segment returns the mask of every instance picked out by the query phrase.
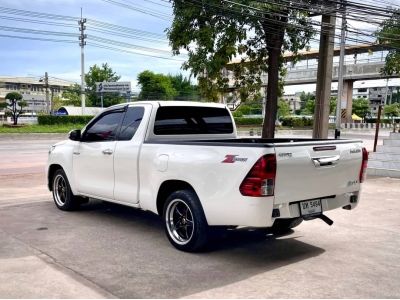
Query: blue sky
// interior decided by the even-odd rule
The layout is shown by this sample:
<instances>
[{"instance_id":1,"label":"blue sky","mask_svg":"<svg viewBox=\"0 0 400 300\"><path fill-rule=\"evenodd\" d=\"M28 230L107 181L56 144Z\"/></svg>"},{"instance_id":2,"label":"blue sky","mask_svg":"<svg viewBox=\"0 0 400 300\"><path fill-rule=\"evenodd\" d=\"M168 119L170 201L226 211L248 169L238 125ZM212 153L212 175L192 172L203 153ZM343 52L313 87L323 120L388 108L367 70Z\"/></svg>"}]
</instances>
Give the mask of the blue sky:
<instances>
[{"instance_id":1,"label":"blue sky","mask_svg":"<svg viewBox=\"0 0 400 300\"><path fill-rule=\"evenodd\" d=\"M0 30L0 34L27 36L46 38L76 40L76 44L23 40L0 37L0 54L1 60L0 75L21 76L41 76L47 71L52 76L75 81L80 81L80 49L77 37L66 37L48 36L10 32ZM18 9L77 17L80 17L80 10L82 6L84 17L114 24L165 35L164 30L169 26L170 22L165 20L124 8L99 0L36 0L32 1L22 0L0 0L0 7L4 7ZM91 65L108 62L115 71L122 76L122 80L132 81L134 87L137 74L144 70L149 69L156 72L169 73L177 73L181 71L181 61L167 60L101 49L90 46L85 46L85 65L86 72ZM0 18L0 26L4 26L73 33L79 34L77 22L72 21L46 20L69 24L76 27L66 27L11 21ZM170 4L159 0L153 0L160 5L142 0L131 0L130 3L141 8L149 8L172 16L172 10ZM95 34L107 38L138 45L168 50L169 48L167 39L158 43L150 43L133 39L116 36L105 35L93 32ZM6 14L0 14L0 16L23 18L28 17ZM171 54L161 55L168 56L172 58Z\"/></svg>"},{"instance_id":2,"label":"blue sky","mask_svg":"<svg viewBox=\"0 0 400 300\"><path fill-rule=\"evenodd\" d=\"M96 20L154 33L165 36L162 41L148 42L132 38L126 38L119 36L112 36L90 31L91 25L87 23L88 33L117 41L169 51L169 46L165 34L165 29L169 27L172 16L171 5L165 0L118 0L143 10L149 9L167 17L160 18L111 4L112 0L0 0L0 11L3 7L76 17L80 17L80 10L83 9L83 17ZM37 35L28 33L19 33L0 30L0 35L12 35L59 39L65 39L76 41L76 44L13 39L0 36L0 54L1 60L0 75L11 76L43 76L46 71L52 76L78 82L80 78L80 50L77 37L65 37ZM85 70L88 71L89 66L106 62L120 75L124 81L132 81L132 88L137 91L136 82L137 74L147 69L157 72L175 74L181 72L181 58L174 57L180 61L163 59L101 49L88 45L85 49ZM0 26L14 27L79 34L77 21L69 21L49 19L31 18L36 20L62 23L70 25L66 27L13 21L1 17L28 18L27 16L18 16L1 12L0 13ZM315 85L286 87L286 93L292 93L299 91L315 91ZM363 23L353 22L353 26L366 28L373 30L373 26ZM173 58L169 52L156 55ZM386 82L380 80L375 83L383 86ZM392 84L400 84L400 80L393 80ZM311 48L317 48L319 44L313 43ZM400 4L400 0L391 0L395 3ZM187 71L182 73L189 75Z\"/></svg>"}]
</instances>

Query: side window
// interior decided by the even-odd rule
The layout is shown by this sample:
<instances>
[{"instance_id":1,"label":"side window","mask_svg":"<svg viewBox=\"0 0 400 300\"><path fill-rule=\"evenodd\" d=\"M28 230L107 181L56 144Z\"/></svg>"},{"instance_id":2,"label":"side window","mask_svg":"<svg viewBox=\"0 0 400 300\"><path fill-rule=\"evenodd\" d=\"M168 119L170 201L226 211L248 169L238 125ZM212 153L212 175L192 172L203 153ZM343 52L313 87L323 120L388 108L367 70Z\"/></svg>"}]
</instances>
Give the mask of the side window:
<instances>
[{"instance_id":1,"label":"side window","mask_svg":"<svg viewBox=\"0 0 400 300\"><path fill-rule=\"evenodd\" d=\"M85 131L82 141L86 142L99 142L112 141L116 139L117 132L123 115L123 111L118 111L116 112L112 112L102 116Z\"/></svg>"},{"instance_id":2,"label":"side window","mask_svg":"<svg viewBox=\"0 0 400 300\"><path fill-rule=\"evenodd\" d=\"M124 119L122 123L120 132L118 138L118 140L123 141L131 140L140 124L144 114L144 107L129 107L125 115Z\"/></svg>"}]
</instances>

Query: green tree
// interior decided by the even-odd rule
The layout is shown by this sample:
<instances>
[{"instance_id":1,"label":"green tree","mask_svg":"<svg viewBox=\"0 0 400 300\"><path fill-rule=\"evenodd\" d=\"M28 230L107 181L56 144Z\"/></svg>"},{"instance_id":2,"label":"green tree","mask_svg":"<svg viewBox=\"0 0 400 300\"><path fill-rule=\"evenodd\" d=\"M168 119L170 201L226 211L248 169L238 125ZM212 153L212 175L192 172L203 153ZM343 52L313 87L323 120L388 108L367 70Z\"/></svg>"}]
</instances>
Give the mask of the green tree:
<instances>
[{"instance_id":1,"label":"green tree","mask_svg":"<svg viewBox=\"0 0 400 300\"><path fill-rule=\"evenodd\" d=\"M235 0L231 1L214 0L202 1L190 4L185 0L173 0L174 19L172 25L168 30L168 35L174 54L179 54L182 49L188 51L188 60L183 64L183 69L190 69L193 75L198 77L200 89L205 89L211 100L218 100L217 91L222 92L228 87L228 81L222 71L236 57L241 57L241 62L232 66L236 87L247 87L251 96L252 91L259 91L261 84L261 75L266 72L268 76L266 110L262 136L270 138L274 136L275 122L280 86L279 74L283 72L283 52L287 50L296 53L307 46L313 34L313 30L310 24L308 12L300 7L310 5L313 0L300 0L300 5L289 5L285 0L267 1Z\"/></svg>"},{"instance_id":2,"label":"green tree","mask_svg":"<svg viewBox=\"0 0 400 300\"><path fill-rule=\"evenodd\" d=\"M371 112L369 105L369 101L368 99L361 98L353 100L352 109L352 114L355 114L363 119L363 121L365 120L366 116L368 116Z\"/></svg>"},{"instance_id":3,"label":"green tree","mask_svg":"<svg viewBox=\"0 0 400 300\"><path fill-rule=\"evenodd\" d=\"M313 97L311 97L306 100L304 107L302 111L302 114L307 115L312 115L314 114L315 106L315 96ZM330 114L331 114L335 113L336 109L336 101L337 103L336 97L331 97L330 100Z\"/></svg>"},{"instance_id":4,"label":"green tree","mask_svg":"<svg viewBox=\"0 0 400 300\"><path fill-rule=\"evenodd\" d=\"M145 70L139 74L137 78L138 82L141 87L141 91L138 99L155 100L172 100L178 93L173 86L172 82L171 77L161 74L157 74L149 70Z\"/></svg>"},{"instance_id":5,"label":"green tree","mask_svg":"<svg viewBox=\"0 0 400 300\"><path fill-rule=\"evenodd\" d=\"M182 74L178 74L176 75L168 75L171 81L172 86L176 90L177 94L174 98L176 100L198 100L200 99L197 85L192 85L189 79L185 78Z\"/></svg>"},{"instance_id":6,"label":"green tree","mask_svg":"<svg viewBox=\"0 0 400 300\"><path fill-rule=\"evenodd\" d=\"M6 101L5 103L1 103L0 106L1 108L5 108L7 113L8 112L13 120L13 124L16 125L18 124L18 119L19 117L22 113L23 108L27 106L26 102L21 99L23 99L22 95L17 92L10 92L5 96Z\"/></svg>"},{"instance_id":7,"label":"green tree","mask_svg":"<svg viewBox=\"0 0 400 300\"><path fill-rule=\"evenodd\" d=\"M382 70L384 74L400 74L400 39L398 38L400 35L400 9L393 11L392 15L387 20L383 21L380 27L376 33L378 41L381 45L389 46L389 52L386 57L385 62L385 66Z\"/></svg>"},{"instance_id":8,"label":"green tree","mask_svg":"<svg viewBox=\"0 0 400 300\"><path fill-rule=\"evenodd\" d=\"M87 106L91 105L96 106L101 106L100 96L96 91L96 82L117 82L121 77L117 75L107 63L103 63L100 67L96 64L90 67L89 72L85 76L85 80L87 91L86 90L87 98ZM117 93L104 93L103 98L103 102L105 108L112 105L118 104L126 100Z\"/></svg>"},{"instance_id":9,"label":"green tree","mask_svg":"<svg viewBox=\"0 0 400 300\"><path fill-rule=\"evenodd\" d=\"M63 105L70 106L81 106L81 98L80 93L81 95L81 89L80 85L76 84L75 84L68 87L64 90L62 94L62 98L64 99ZM86 105L88 106L92 106L92 105L89 99L86 99Z\"/></svg>"},{"instance_id":10,"label":"green tree","mask_svg":"<svg viewBox=\"0 0 400 300\"><path fill-rule=\"evenodd\" d=\"M287 101L283 100L284 99L279 99L278 104L278 118L284 117L290 115L290 106Z\"/></svg>"},{"instance_id":11,"label":"green tree","mask_svg":"<svg viewBox=\"0 0 400 300\"><path fill-rule=\"evenodd\" d=\"M384 115L389 117L393 119L391 120L394 120L394 117L399 117L400 115L400 103L393 103L395 104L387 105L384 108Z\"/></svg>"}]
</instances>

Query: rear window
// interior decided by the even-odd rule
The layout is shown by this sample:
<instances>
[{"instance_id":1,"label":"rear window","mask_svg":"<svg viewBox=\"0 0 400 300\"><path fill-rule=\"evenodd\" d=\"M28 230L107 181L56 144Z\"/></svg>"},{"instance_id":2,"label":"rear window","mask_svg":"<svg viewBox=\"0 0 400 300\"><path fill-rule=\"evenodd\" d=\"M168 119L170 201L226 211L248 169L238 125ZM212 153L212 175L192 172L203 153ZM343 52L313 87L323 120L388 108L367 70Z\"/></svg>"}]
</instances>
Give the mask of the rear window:
<instances>
[{"instance_id":1,"label":"rear window","mask_svg":"<svg viewBox=\"0 0 400 300\"><path fill-rule=\"evenodd\" d=\"M223 108L198 107L178 106L176 107L169 106L165 107L159 107L157 111L154 129L154 135L175 135L198 134L228 134L233 133L233 124L229 113L227 109Z\"/></svg>"}]
</instances>

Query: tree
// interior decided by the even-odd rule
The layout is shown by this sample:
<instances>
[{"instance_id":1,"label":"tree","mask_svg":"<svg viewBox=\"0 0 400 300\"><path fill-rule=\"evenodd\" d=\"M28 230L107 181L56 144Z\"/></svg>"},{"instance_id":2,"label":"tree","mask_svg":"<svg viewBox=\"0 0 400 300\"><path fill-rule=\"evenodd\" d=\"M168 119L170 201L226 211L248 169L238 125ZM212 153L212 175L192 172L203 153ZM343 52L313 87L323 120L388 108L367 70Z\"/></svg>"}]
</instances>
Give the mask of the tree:
<instances>
[{"instance_id":1,"label":"tree","mask_svg":"<svg viewBox=\"0 0 400 300\"><path fill-rule=\"evenodd\" d=\"M278 104L278 118L284 117L290 115L290 106L285 100L281 99L279 99Z\"/></svg>"},{"instance_id":2,"label":"tree","mask_svg":"<svg viewBox=\"0 0 400 300\"><path fill-rule=\"evenodd\" d=\"M369 105L369 100L367 99L360 98L358 99L353 100L352 109L352 114L355 114L363 119L363 121L365 120L366 116L368 116L371 112Z\"/></svg>"},{"instance_id":3,"label":"tree","mask_svg":"<svg viewBox=\"0 0 400 300\"><path fill-rule=\"evenodd\" d=\"M379 29L376 33L379 43L386 46L389 46L389 52L386 57L385 62L385 66L382 73L390 75L395 74L400 74L400 39L398 38L400 35L400 9L394 10L390 18L383 21Z\"/></svg>"},{"instance_id":4,"label":"tree","mask_svg":"<svg viewBox=\"0 0 400 300\"><path fill-rule=\"evenodd\" d=\"M177 94L174 98L176 100L199 100L198 86L196 85L192 85L189 79L185 78L182 74L178 74L176 75L168 75L171 81L172 86L176 90Z\"/></svg>"},{"instance_id":5,"label":"tree","mask_svg":"<svg viewBox=\"0 0 400 300\"><path fill-rule=\"evenodd\" d=\"M231 68L235 76L235 84L237 88L246 87L251 95L253 91L259 91L261 84L261 74L268 73L268 80L266 98L266 111L262 136L266 138L274 137L275 122L280 86L279 76L283 71L283 52L287 50L296 53L307 46L314 32L310 24L308 12L300 7L309 5L313 0L301 0L292 5L283 0L267 1L235 0L231 1L213 0L195 2L188 4L188 0L173 0L174 19L172 25L168 30L168 35L174 54L179 54L183 48L188 52L188 60L184 63L183 68L191 70L192 74L198 78L200 88L208 91L214 101L218 99L215 90L222 91L228 87L228 80L222 73L223 69ZM241 63L228 66L233 58L241 58Z\"/></svg>"},{"instance_id":6,"label":"tree","mask_svg":"<svg viewBox=\"0 0 400 300\"><path fill-rule=\"evenodd\" d=\"M80 93L81 95L81 89L80 85L76 84L73 85L68 87L64 90L62 94L62 98L65 99L63 103L67 106L81 106L81 98ZM86 104L87 106L91 106L90 100L86 98Z\"/></svg>"},{"instance_id":7,"label":"tree","mask_svg":"<svg viewBox=\"0 0 400 300\"><path fill-rule=\"evenodd\" d=\"M174 88L170 77L162 74L157 74L149 70L145 70L139 74L137 78L138 82L141 87L141 91L138 99L155 100L171 100L179 94Z\"/></svg>"},{"instance_id":8,"label":"tree","mask_svg":"<svg viewBox=\"0 0 400 300\"><path fill-rule=\"evenodd\" d=\"M384 115L388 116L388 117L392 118L392 121L394 121L394 117L399 117L400 115L400 103L393 103L395 104L387 105L384 108Z\"/></svg>"},{"instance_id":9,"label":"tree","mask_svg":"<svg viewBox=\"0 0 400 300\"><path fill-rule=\"evenodd\" d=\"M302 114L308 115L312 115L314 113L315 107L315 95L314 97L310 97L306 102L302 111ZM336 109L337 98L335 97L331 97L330 100L330 114L331 114L335 113Z\"/></svg>"},{"instance_id":10,"label":"tree","mask_svg":"<svg viewBox=\"0 0 400 300\"><path fill-rule=\"evenodd\" d=\"M1 107L6 109L7 111L11 116L13 120L13 125L17 125L18 123L18 119L19 117L22 113L23 108L27 106L26 102L21 99L23 99L22 95L17 92L12 92L7 94L5 98L6 102L5 103L1 103Z\"/></svg>"},{"instance_id":11,"label":"tree","mask_svg":"<svg viewBox=\"0 0 400 300\"><path fill-rule=\"evenodd\" d=\"M90 104L94 106L100 106L100 98L96 91L96 82L116 82L121 78L112 69L107 63L103 63L100 67L96 64L90 67L89 72L85 76L85 81L87 89L87 93L88 106ZM103 98L104 108L112 105L118 104L126 100L117 93L104 93Z\"/></svg>"}]
</instances>

